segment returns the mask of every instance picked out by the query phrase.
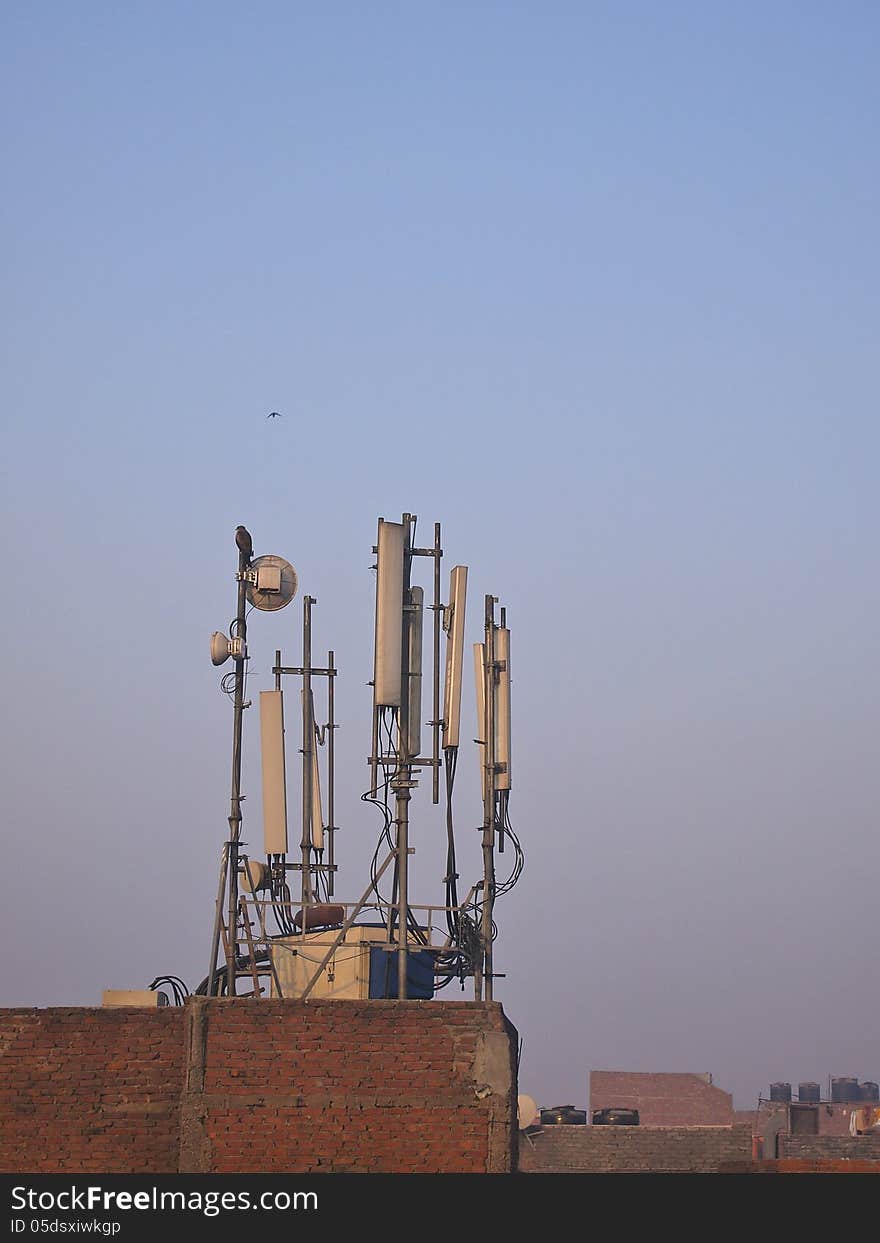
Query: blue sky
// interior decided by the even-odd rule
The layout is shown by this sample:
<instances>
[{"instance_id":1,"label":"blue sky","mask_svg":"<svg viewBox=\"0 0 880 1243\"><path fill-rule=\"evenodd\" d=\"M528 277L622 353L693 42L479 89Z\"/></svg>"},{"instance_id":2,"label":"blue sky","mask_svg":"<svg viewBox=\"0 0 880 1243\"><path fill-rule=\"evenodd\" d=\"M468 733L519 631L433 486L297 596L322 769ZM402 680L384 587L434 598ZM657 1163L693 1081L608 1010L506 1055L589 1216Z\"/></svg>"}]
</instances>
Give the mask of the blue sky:
<instances>
[{"instance_id":1,"label":"blue sky","mask_svg":"<svg viewBox=\"0 0 880 1243\"><path fill-rule=\"evenodd\" d=\"M4 523L7 563L7 710L3 724L8 887L2 1005L98 1004L103 987L137 987L170 970L194 984L206 970L216 869L227 816L231 720L206 643L234 612L234 526L247 523L258 549L289 557L316 605L316 650L334 647L340 668L340 894L360 895L378 827L357 796L366 786L375 519L417 512L422 533L443 523L444 567L471 566L469 639L479 639L482 593L499 595L512 629L515 788L510 810L526 851L526 872L499 912L498 996L524 1039L520 1086L542 1104L585 1104L589 1069L706 1070L747 1109L771 1081L878 1076L871 938L878 869L877 521L878 111L876 5L716 4L6 4L2 24ZM252 622L251 688L266 687L276 646L299 658L300 602ZM413 811L417 898L441 901L442 826L423 789ZM462 755L458 813L465 879L479 875L476 757ZM257 721L248 721L245 766L253 840L259 839Z\"/></svg>"}]
</instances>

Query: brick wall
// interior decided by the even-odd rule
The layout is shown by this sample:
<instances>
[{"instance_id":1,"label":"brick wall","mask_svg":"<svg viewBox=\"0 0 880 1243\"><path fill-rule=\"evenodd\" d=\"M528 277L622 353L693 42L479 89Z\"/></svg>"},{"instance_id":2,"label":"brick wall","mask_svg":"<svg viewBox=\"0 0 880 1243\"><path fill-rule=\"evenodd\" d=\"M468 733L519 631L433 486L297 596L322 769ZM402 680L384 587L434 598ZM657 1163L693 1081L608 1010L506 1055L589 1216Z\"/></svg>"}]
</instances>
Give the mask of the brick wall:
<instances>
[{"instance_id":1,"label":"brick wall","mask_svg":"<svg viewBox=\"0 0 880 1243\"><path fill-rule=\"evenodd\" d=\"M111 1173L173 1172L177 1169L180 1099L184 1061L184 1011L174 1008L155 1010L57 1008L42 1010L0 1010L0 1170L7 1172L57 1172L90 1170Z\"/></svg>"},{"instance_id":2,"label":"brick wall","mask_svg":"<svg viewBox=\"0 0 880 1243\"><path fill-rule=\"evenodd\" d=\"M651 1126L683 1126L732 1125L736 1120L733 1108L732 1096L711 1084L705 1075L682 1073L649 1073L593 1070L590 1074L590 1112L604 1108L633 1108L639 1110L641 1124Z\"/></svg>"},{"instance_id":3,"label":"brick wall","mask_svg":"<svg viewBox=\"0 0 880 1243\"><path fill-rule=\"evenodd\" d=\"M577 1126L560 1125L545 1127L533 1135L520 1134L519 1168L522 1173L693 1172L716 1172L727 1163L750 1161L752 1152L751 1129L748 1125L708 1127Z\"/></svg>"},{"instance_id":4,"label":"brick wall","mask_svg":"<svg viewBox=\"0 0 880 1243\"><path fill-rule=\"evenodd\" d=\"M875 1161L855 1159L825 1158L803 1159L789 1158L785 1159L772 1159L749 1162L730 1162L720 1168L718 1173L741 1174L851 1174L880 1173L880 1163Z\"/></svg>"},{"instance_id":5,"label":"brick wall","mask_svg":"<svg viewBox=\"0 0 880 1243\"><path fill-rule=\"evenodd\" d=\"M779 1157L804 1160L833 1159L837 1160L846 1159L880 1162L880 1135L849 1136L825 1135L779 1135Z\"/></svg>"},{"instance_id":6,"label":"brick wall","mask_svg":"<svg viewBox=\"0 0 880 1243\"><path fill-rule=\"evenodd\" d=\"M7 1172L371 1172L508 1172L516 1165L516 1034L498 1003L298 1000L190 999L185 1008L0 1010L0 1170Z\"/></svg>"}]
</instances>

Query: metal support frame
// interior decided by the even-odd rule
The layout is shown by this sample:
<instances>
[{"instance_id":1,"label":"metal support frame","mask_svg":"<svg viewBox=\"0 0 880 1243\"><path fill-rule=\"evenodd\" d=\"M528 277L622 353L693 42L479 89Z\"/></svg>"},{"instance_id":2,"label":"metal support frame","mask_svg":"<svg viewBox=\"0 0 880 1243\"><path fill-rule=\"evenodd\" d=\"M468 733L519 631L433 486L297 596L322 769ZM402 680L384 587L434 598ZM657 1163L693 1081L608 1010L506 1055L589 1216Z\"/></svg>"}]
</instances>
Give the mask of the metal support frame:
<instances>
[{"instance_id":1,"label":"metal support frame","mask_svg":"<svg viewBox=\"0 0 880 1243\"><path fill-rule=\"evenodd\" d=\"M301 676L302 680L302 792L300 862L294 863L281 859L284 871L301 871L300 893L303 912L302 933L306 931L306 910L317 896L317 879L313 886L312 877L322 873L326 876L328 896L334 893L335 857L334 835L339 830L335 823L335 732L338 727L335 721L335 679L338 673L333 650L328 651L327 666L312 666L312 606L317 603L317 598L306 595L303 599L303 663L299 666L287 666L282 663L282 652L276 648L274 671L276 689L281 689L283 675ZM323 827L327 837L327 864L314 862L311 857L312 833L312 767L314 750L319 733L323 739L325 731L328 756L327 805L328 824ZM318 728L315 721L312 682L312 677L326 677L328 681L328 719L325 726Z\"/></svg>"},{"instance_id":2,"label":"metal support frame","mask_svg":"<svg viewBox=\"0 0 880 1243\"><path fill-rule=\"evenodd\" d=\"M303 933L307 923L305 911L313 895L311 875L312 807L313 752L315 744L313 708L311 694L311 605L316 602L313 597L306 595L303 601L302 747L302 824L301 847L301 900L303 912Z\"/></svg>"},{"instance_id":3,"label":"metal support frame","mask_svg":"<svg viewBox=\"0 0 880 1243\"><path fill-rule=\"evenodd\" d=\"M415 518L409 514L403 514L403 522L405 527L403 573L403 600L404 614L402 632L401 673L401 703L398 714L397 743L399 764L391 785L395 795L396 848L395 873L397 892L397 959L398 999L407 999L407 987L409 898L408 891L409 867L409 806L412 784L412 766L409 745L410 732L409 723L410 701L409 666L409 645L412 616L407 610L410 595L412 558L413 554L411 539Z\"/></svg>"},{"instance_id":4,"label":"metal support frame","mask_svg":"<svg viewBox=\"0 0 880 1243\"><path fill-rule=\"evenodd\" d=\"M325 930L325 937L319 941L311 940L310 945L326 947L323 957L310 975L304 988L297 996L297 1000L303 1000L310 996L322 974L363 910L375 908L378 912L380 904L368 901L375 885L371 882L355 904L341 904L348 913L340 926ZM271 900L252 898L252 902L257 912L262 934L256 941L270 948L275 947L297 954L295 945L299 938L295 936L281 941L266 934L263 908L272 904ZM426 912L425 929L430 932L433 917L454 908L443 906L432 906L410 905L410 911ZM392 848L376 871L376 882L382 877L396 857L396 851ZM448 935L439 943L433 941L429 936L429 941L421 948L432 949L439 952L449 949L452 941ZM270 952L269 962L278 996L282 996L280 981ZM388 952L397 953L397 945L392 943L371 942L372 948L381 948ZM460 910L469 905L477 887L473 885L463 907L453 909ZM242 903L247 906L247 900L242 897Z\"/></svg>"},{"instance_id":5,"label":"metal support frame","mask_svg":"<svg viewBox=\"0 0 880 1243\"><path fill-rule=\"evenodd\" d=\"M434 523L434 542L431 548L413 548L412 537L417 520L415 515L404 513L401 521L405 529L403 567L403 619L400 662L401 672L400 706L396 710L396 746L393 752L381 753L380 716L383 709L374 705L371 754L368 760L371 773L370 793L375 799L378 789L378 772L380 765L394 795L395 805L394 877L392 901L388 914L387 925L389 941L393 939L396 930L398 950L398 998L405 999L407 995L407 970L409 947L409 807L412 791L417 785L412 773L420 767L432 768L432 802L439 803L440 741L440 654L443 608L440 598L441 527L439 523ZM413 615L410 603L412 561L415 556L433 557L433 627L432 646L433 660L432 683L432 742L430 757L414 756L410 751L410 718L409 653Z\"/></svg>"},{"instance_id":6,"label":"metal support frame","mask_svg":"<svg viewBox=\"0 0 880 1243\"><path fill-rule=\"evenodd\" d=\"M303 934L308 926L305 911L315 894L312 884L312 873L325 872L328 877L328 893L333 893L335 813L334 781L335 757L334 680L337 673L333 651L329 651L327 667L317 669L311 665L311 607L318 601L305 595L303 622L303 666L286 668L281 662L281 650L275 650L275 688L281 690L281 674L297 674L303 676L303 783L301 853L299 864L288 863L285 856L273 856L284 870L300 870L302 875ZM223 847L212 937L211 962L207 979L207 996L217 994L217 964L221 941L223 945L227 995L236 996L236 979L244 972L238 968L238 920L247 916L240 903L238 878L242 815L241 810L242 728L244 697L247 626L246 621L247 586L253 579L249 555L239 548L237 613L230 629L231 637L242 640L242 655L235 658L234 713L231 791L229 820L229 838ZM312 676L325 676L329 679L328 762L328 807L330 824L324 827L328 837L328 864L311 862L312 766L316 735L311 685ZM251 930L245 927L252 962L245 972L255 976ZM260 931L267 940L265 926Z\"/></svg>"},{"instance_id":7,"label":"metal support frame","mask_svg":"<svg viewBox=\"0 0 880 1243\"><path fill-rule=\"evenodd\" d=\"M409 888L410 810L415 771L428 766L432 772L432 802L439 803L442 727L440 655L444 608L440 596L442 546L440 524L435 522L433 548L413 547L416 517L404 513L403 608L400 705L391 709L373 706L371 765L371 795L377 796L379 766L383 770L386 792L393 791L395 829L392 849L338 933L301 996L307 998L384 872L394 863L393 893L388 908L386 951L397 954L397 997L407 999L410 904ZM272 855L269 868L301 872L302 937L309 930L308 909L320 896L318 878L325 875L327 897L335 892L335 679L337 670L332 649L325 667L312 666L312 608L316 598L303 596L303 665L284 666L280 649L275 651L275 687L280 691L283 674L302 677L302 827L299 862L288 862L285 855ZM241 641L241 655L236 657L229 837L223 848L212 940L212 957L207 986L209 997L219 991L217 963L221 939L224 947L226 991L234 997L238 974L251 974L257 996L260 992L252 928L238 883L242 818L241 803L242 722L246 676L246 595L251 558L239 549L237 612L229 636ZM497 683L502 664L497 659L495 608L497 597L485 596L484 720L479 724L485 740L482 839L483 875L459 910L476 903L475 892L481 889L480 948L472 967L475 1000L492 1000L494 979L492 935L496 883L494 854L496 833L504 831L499 818L498 765L496 751ZM409 654L414 613L411 592L412 558L417 556L433 557L433 615L432 740L429 756L411 754ZM312 860L313 764L315 746L324 743L324 733L329 730L327 813L327 863ZM328 725L316 727L311 678L328 677ZM260 939L269 949L269 969L279 996L281 991L262 908L272 904L255 900L260 912ZM242 918L250 952L250 965L239 968L238 919ZM380 735L381 717L386 710L394 714L394 731L383 754ZM501 626L505 626L505 610L501 609Z\"/></svg>"}]
</instances>

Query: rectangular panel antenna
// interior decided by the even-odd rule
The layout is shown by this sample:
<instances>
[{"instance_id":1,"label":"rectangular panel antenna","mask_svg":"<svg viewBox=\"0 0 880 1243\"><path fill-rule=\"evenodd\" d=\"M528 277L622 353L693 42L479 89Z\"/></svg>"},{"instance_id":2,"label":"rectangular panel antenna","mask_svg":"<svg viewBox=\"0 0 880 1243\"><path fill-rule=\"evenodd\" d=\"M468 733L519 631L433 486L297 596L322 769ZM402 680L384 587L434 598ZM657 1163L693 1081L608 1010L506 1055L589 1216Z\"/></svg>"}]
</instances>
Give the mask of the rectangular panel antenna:
<instances>
[{"instance_id":1,"label":"rectangular panel antenna","mask_svg":"<svg viewBox=\"0 0 880 1243\"><path fill-rule=\"evenodd\" d=\"M407 748L409 757L416 757L420 756L421 736L421 705L424 590L416 585L409 590L409 607L407 611L407 650L408 689L407 702L408 730Z\"/></svg>"},{"instance_id":2,"label":"rectangular panel antenna","mask_svg":"<svg viewBox=\"0 0 880 1243\"><path fill-rule=\"evenodd\" d=\"M319 851L324 849L324 831L320 784L320 775L316 740L312 753L312 803L311 826L311 838L312 846Z\"/></svg>"},{"instance_id":3,"label":"rectangular panel antenna","mask_svg":"<svg viewBox=\"0 0 880 1243\"><path fill-rule=\"evenodd\" d=\"M287 811L283 711L283 691L279 690L260 691L260 710L264 844L266 855L287 853Z\"/></svg>"},{"instance_id":4,"label":"rectangular panel antenna","mask_svg":"<svg viewBox=\"0 0 880 1243\"><path fill-rule=\"evenodd\" d=\"M466 603L466 590L468 570L466 566L455 566L451 572L447 624L447 638L443 717L444 723L442 743L443 748L458 747L460 739L460 722Z\"/></svg>"},{"instance_id":5,"label":"rectangular panel antenna","mask_svg":"<svg viewBox=\"0 0 880 1243\"><path fill-rule=\"evenodd\" d=\"M403 615L404 550L405 528L403 524L390 522L380 519L378 527L374 675L374 707L401 707Z\"/></svg>"},{"instance_id":6,"label":"rectangular panel antenna","mask_svg":"<svg viewBox=\"0 0 880 1243\"><path fill-rule=\"evenodd\" d=\"M324 849L324 830L320 788L320 776L318 758L318 742L314 732L315 715L314 710L314 694L309 691L309 719L313 727L313 735L311 741L311 805L309 817L310 837L312 846L316 849ZM300 693L304 703L305 697L305 689Z\"/></svg>"},{"instance_id":7,"label":"rectangular panel antenna","mask_svg":"<svg viewBox=\"0 0 880 1243\"><path fill-rule=\"evenodd\" d=\"M486 756L485 752L486 724L485 673L485 644L473 644L475 686L477 710L477 729L478 735L477 742L480 771L482 796L485 801L486 794Z\"/></svg>"},{"instance_id":8,"label":"rectangular panel antenna","mask_svg":"<svg viewBox=\"0 0 880 1243\"><path fill-rule=\"evenodd\" d=\"M496 777L495 786L496 790L511 790L511 714L510 691L510 630L504 627L500 627L495 630L494 644L496 661L504 665L498 672L498 678L495 688L494 722L495 726L495 761L499 768Z\"/></svg>"}]
</instances>

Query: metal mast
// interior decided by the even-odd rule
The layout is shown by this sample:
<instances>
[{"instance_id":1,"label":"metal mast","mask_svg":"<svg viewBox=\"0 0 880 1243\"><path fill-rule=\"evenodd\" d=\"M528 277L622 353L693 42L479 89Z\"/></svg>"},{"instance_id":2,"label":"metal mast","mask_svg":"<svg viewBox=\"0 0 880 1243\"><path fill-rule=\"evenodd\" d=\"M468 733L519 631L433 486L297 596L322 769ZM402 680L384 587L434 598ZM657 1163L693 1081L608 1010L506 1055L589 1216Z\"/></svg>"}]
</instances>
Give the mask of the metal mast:
<instances>
[{"instance_id":1,"label":"metal mast","mask_svg":"<svg viewBox=\"0 0 880 1243\"><path fill-rule=\"evenodd\" d=\"M307 932L307 906L312 897L311 874L313 753L315 745L314 728L314 717L311 686L311 606L316 600L307 594L303 600L303 655L302 716L303 728L301 874L302 932Z\"/></svg>"},{"instance_id":2,"label":"metal mast","mask_svg":"<svg viewBox=\"0 0 880 1243\"><path fill-rule=\"evenodd\" d=\"M409 897L408 893L409 819L409 805L413 784L410 745L410 640L412 621L412 604L410 599L412 554L412 516L405 513L402 517L404 528L403 572L403 615L401 661L401 695L397 729L398 766L391 783L395 796L396 848L395 879L397 883L398 908L397 993L399 999L407 999L407 972Z\"/></svg>"},{"instance_id":3,"label":"metal mast","mask_svg":"<svg viewBox=\"0 0 880 1243\"><path fill-rule=\"evenodd\" d=\"M485 753L484 810L482 840L483 868L484 873L483 882L481 934L483 966L482 982L486 1000L493 1000L492 944L492 927L495 890L494 843L496 816L496 763L495 750L496 728L496 693L495 636L494 607L497 598L487 594L485 601ZM480 976L475 977L475 991L479 1000Z\"/></svg>"},{"instance_id":4,"label":"metal mast","mask_svg":"<svg viewBox=\"0 0 880 1243\"><path fill-rule=\"evenodd\" d=\"M230 649L235 661L233 704L234 708L231 788L229 817L229 839L224 846L213 933L211 959L207 981L207 996L215 995L215 976L222 920L222 903L224 891L228 893L225 946L225 957L228 995L235 995L237 944L238 880L238 850L241 832L241 785L242 739L246 650L246 606L247 572L251 562L252 542L247 530L240 526L236 535L239 557L236 617L230 628L232 642Z\"/></svg>"},{"instance_id":5,"label":"metal mast","mask_svg":"<svg viewBox=\"0 0 880 1243\"><path fill-rule=\"evenodd\" d=\"M235 995L238 970L239 871L243 797L241 793L243 712L248 705L244 699L246 675L247 641L246 607L249 602L260 611L275 611L286 606L297 592L297 577L294 568L282 558L272 555L253 558L253 541L247 529L240 525L236 530L235 539L239 554L237 579L237 607L228 638L217 632L212 636L211 647L212 664L220 666L231 656L234 660L234 674L225 676L221 685L228 694L228 677L233 676L233 698L234 712L230 809L228 818L229 836L223 847L212 938L211 957L205 990L209 997L220 990L217 965L221 934L223 938L227 995ZM255 962L251 953L250 972L257 988ZM251 945L250 926L245 922L245 932ZM224 894L226 898L226 919L223 912Z\"/></svg>"}]
</instances>

